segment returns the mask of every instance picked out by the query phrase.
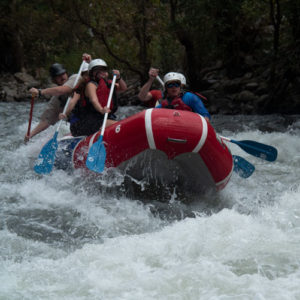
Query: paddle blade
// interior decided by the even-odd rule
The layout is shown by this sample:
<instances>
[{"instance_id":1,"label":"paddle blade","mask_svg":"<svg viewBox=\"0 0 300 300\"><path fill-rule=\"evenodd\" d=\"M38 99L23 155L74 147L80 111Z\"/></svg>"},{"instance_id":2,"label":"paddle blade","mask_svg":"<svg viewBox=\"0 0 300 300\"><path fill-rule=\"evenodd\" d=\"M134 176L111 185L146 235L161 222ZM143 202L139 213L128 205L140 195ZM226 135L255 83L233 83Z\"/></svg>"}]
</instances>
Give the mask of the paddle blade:
<instances>
[{"instance_id":1,"label":"paddle blade","mask_svg":"<svg viewBox=\"0 0 300 300\"><path fill-rule=\"evenodd\" d=\"M245 140L241 141L232 141L235 143L240 146L243 150L252 155L257 157L271 162L276 160L277 156L277 150L275 147L257 142L249 140Z\"/></svg>"},{"instance_id":2,"label":"paddle blade","mask_svg":"<svg viewBox=\"0 0 300 300\"><path fill-rule=\"evenodd\" d=\"M103 172L105 166L106 154L106 150L104 145L102 141L102 136L100 136L99 140L91 146L90 151L89 149L88 156L86 162L86 164L87 168L95 172L99 173Z\"/></svg>"},{"instance_id":3,"label":"paddle blade","mask_svg":"<svg viewBox=\"0 0 300 300\"><path fill-rule=\"evenodd\" d=\"M58 132L56 132L51 140L49 140L45 146L42 149L37 159L34 167L34 171L39 174L48 174L52 171L55 159L55 157L56 151L58 147L57 138Z\"/></svg>"},{"instance_id":4,"label":"paddle blade","mask_svg":"<svg viewBox=\"0 0 300 300\"><path fill-rule=\"evenodd\" d=\"M253 165L243 158L239 156L235 155L233 155L234 165L234 170L239 176L243 178L247 178L251 176L255 169L254 165Z\"/></svg>"}]
</instances>

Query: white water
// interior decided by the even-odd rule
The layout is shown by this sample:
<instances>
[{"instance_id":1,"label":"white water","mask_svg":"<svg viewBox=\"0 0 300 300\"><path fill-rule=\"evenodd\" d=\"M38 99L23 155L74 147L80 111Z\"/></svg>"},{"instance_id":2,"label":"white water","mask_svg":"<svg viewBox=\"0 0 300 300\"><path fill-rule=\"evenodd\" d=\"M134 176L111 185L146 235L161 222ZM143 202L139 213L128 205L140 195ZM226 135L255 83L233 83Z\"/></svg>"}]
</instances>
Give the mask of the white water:
<instances>
[{"instance_id":1,"label":"white water","mask_svg":"<svg viewBox=\"0 0 300 300\"><path fill-rule=\"evenodd\" d=\"M27 129L29 103L10 104L0 103L1 141L0 147L0 299L106 299L289 299L300 299L300 173L300 121L277 116L251 117L214 116L213 123L222 135L238 140L249 139L275 146L279 153L275 164L250 156L233 143L229 145L233 153L242 156L255 165L256 170L250 178L243 179L234 174L228 186L217 195L199 196L198 201L188 206L181 206L177 201L176 189L170 195L171 205L164 206L163 213L153 213L153 205L142 203L139 198L127 198L122 176L114 171L94 180L83 178L79 172L70 175L58 169L48 176L37 176L32 169L32 165L41 148L42 144L52 137L55 128L50 128L26 145L21 142ZM187 211L194 211L198 215L194 218L179 218L180 212L184 216ZM45 104L37 104L33 115L38 116ZM37 124L38 118L34 117L33 126ZM174 211L168 216L168 208ZM65 124L62 131L68 132Z\"/></svg>"}]
</instances>

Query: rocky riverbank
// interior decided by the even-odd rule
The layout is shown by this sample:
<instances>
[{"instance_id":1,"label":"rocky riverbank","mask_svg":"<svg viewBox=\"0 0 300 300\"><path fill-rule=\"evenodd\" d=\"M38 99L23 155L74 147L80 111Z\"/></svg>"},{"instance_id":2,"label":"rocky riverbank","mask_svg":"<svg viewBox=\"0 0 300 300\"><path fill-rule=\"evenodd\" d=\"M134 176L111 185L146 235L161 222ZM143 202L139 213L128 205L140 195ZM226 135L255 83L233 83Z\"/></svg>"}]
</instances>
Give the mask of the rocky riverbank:
<instances>
[{"instance_id":1,"label":"rocky riverbank","mask_svg":"<svg viewBox=\"0 0 300 300\"><path fill-rule=\"evenodd\" d=\"M39 87L41 84L41 82L35 79L30 75L25 72L19 72L14 74L6 73L0 75L0 101L5 102L12 102L17 101L15 102L25 101L31 97L28 91L31 87Z\"/></svg>"},{"instance_id":2,"label":"rocky riverbank","mask_svg":"<svg viewBox=\"0 0 300 300\"><path fill-rule=\"evenodd\" d=\"M272 92L268 86L268 70L262 73L258 76L251 72L246 72L241 76L234 78L228 78L223 69L216 69L205 73L202 80L199 84L200 86L199 90L207 99L204 104L212 114L255 114L281 112L287 114L300 114L300 108L300 78L294 78L292 83L287 84L285 88L284 98L280 99L273 99ZM29 101L31 97L28 91L31 87L37 87L44 88L48 87L52 84L50 79L42 82L25 72L21 72L13 74L4 74L0 75L0 101L9 102ZM135 105L141 104L137 97L140 87L140 82L136 79L126 80L128 86L128 90L120 96L120 104L125 105L129 103ZM274 111L265 111L264 107L274 107ZM48 99L39 99L39 101L44 101Z\"/></svg>"}]
</instances>

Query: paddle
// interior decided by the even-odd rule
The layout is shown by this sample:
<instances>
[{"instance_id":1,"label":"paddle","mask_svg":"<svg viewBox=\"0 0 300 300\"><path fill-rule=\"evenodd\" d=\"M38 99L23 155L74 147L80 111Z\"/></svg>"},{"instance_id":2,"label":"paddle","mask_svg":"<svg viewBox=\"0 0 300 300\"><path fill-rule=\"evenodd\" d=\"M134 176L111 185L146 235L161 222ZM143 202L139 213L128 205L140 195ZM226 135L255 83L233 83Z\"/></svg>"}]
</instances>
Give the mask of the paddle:
<instances>
[{"instance_id":1,"label":"paddle","mask_svg":"<svg viewBox=\"0 0 300 300\"><path fill-rule=\"evenodd\" d=\"M106 111L104 118L104 120L102 124L101 133L99 138L97 142L93 144L89 150L88 155L86 162L86 164L87 168L95 172L101 173L104 170L106 157L106 151L105 146L102 142L108 116L108 114ZM116 80L116 73L115 75L114 73L112 82L108 99L107 105L108 109L110 106Z\"/></svg>"},{"instance_id":2,"label":"paddle","mask_svg":"<svg viewBox=\"0 0 300 300\"><path fill-rule=\"evenodd\" d=\"M164 84L162 80L159 76L158 74L156 77L157 81L158 80L162 87L163 88L162 93L163 93L164 88ZM155 104L155 108L158 104L159 106L159 101L157 100Z\"/></svg>"},{"instance_id":3,"label":"paddle","mask_svg":"<svg viewBox=\"0 0 300 300\"><path fill-rule=\"evenodd\" d=\"M238 173L239 176L243 178L247 178L251 176L255 169L254 165L253 165L249 162L243 158L239 156L235 155L233 155L234 169L235 172Z\"/></svg>"},{"instance_id":4,"label":"paddle","mask_svg":"<svg viewBox=\"0 0 300 300\"><path fill-rule=\"evenodd\" d=\"M156 78L159 82L164 89L164 83L160 77L159 76L158 74L156 77Z\"/></svg>"},{"instance_id":5,"label":"paddle","mask_svg":"<svg viewBox=\"0 0 300 300\"><path fill-rule=\"evenodd\" d=\"M39 174L47 174L51 172L53 168L53 163L54 165L56 151L58 147L57 138L59 130L63 120L60 120L54 134L53 138L46 143L42 149L36 161L34 168L35 172ZM84 60L81 65L72 88L76 86L80 77L84 64ZM64 108L63 113L64 114L65 114L71 99L71 96L69 96Z\"/></svg>"},{"instance_id":6,"label":"paddle","mask_svg":"<svg viewBox=\"0 0 300 300\"><path fill-rule=\"evenodd\" d=\"M219 137L222 139L231 142L238 145L241 148L246 152L254 156L271 162L276 160L277 156L277 149L272 146L253 141L249 140L238 141L221 136Z\"/></svg>"},{"instance_id":7,"label":"paddle","mask_svg":"<svg viewBox=\"0 0 300 300\"><path fill-rule=\"evenodd\" d=\"M31 101L31 105L28 124L27 136L30 136L31 126L32 118L33 114L34 100L35 97L32 93Z\"/></svg>"}]
</instances>

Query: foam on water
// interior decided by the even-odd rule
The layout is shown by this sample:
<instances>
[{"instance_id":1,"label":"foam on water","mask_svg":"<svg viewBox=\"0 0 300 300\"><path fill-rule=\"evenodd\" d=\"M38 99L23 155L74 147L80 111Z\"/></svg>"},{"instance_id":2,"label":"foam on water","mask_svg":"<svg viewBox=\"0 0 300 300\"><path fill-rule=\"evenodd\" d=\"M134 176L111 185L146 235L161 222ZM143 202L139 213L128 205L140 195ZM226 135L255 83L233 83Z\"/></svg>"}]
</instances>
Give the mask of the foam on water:
<instances>
[{"instance_id":1,"label":"foam on water","mask_svg":"<svg viewBox=\"0 0 300 300\"><path fill-rule=\"evenodd\" d=\"M107 239L101 244L88 244L65 257L57 259L36 256L18 263L2 263L2 268L8 276L7 295L13 291L26 290L24 296L47 299L59 298L70 299L142 299L192 299L232 297L236 299L297 299L300 295L298 287L300 273L299 269L300 263L298 255L300 232L291 227L287 229L281 226L286 223L277 212L273 212L271 223L269 219L269 212L264 212L259 216L244 215L232 210L224 209L220 213L207 217L198 217L194 219L187 219L168 226L156 232ZM279 210L286 209L283 205ZM299 228L299 224L294 224Z\"/></svg>"},{"instance_id":2,"label":"foam on water","mask_svg":"<svg viewBox=\"0 0 300 300\"><path fill-rule=\"evenodd\" d=\"M50 128L25 146L22 139L27 129L28 113L21 114L25 107L29 112L29 107L22 103L15 107L11 104L0 104L2 130L0 144L0 208L0 299L160 299L300 299L300 261L299 257L300 241L300 154L300 123L296 121L284 129L262 132L257 125L264 122L269 126L279 120L276 116L267 121L260 117L256 117L245 125L241 125L239 120L230 120L239 130L224 129L217 131L222 135L238 140L253 140L275 146L278 150L278 160L270 163L251 156L235 145L228 143L232 153L244 157L257 168L249 179L243 179L234 173L226 189L215 195L199 196L198 201L185 208L194 213L195 218L163 218L158 214L153 214L153 204L144 204L138 199L130 199L125 196L122 174L111 170L96 178L84 177L80 171L71 174L58 170L47 176L41 176L34 173L32 166L44 142L53 137L54 127ZM164 207L165 211L175 207L180 210L175 189L170 195L171 204ZM17 119L12 114L19 111L21 116ZM225 116L218 124L229 122ZM62 131L67 132L68 128L64 123ZM35 117L33 121L33 128L39 119ZM44 106L40 104L36 107L40 109Z\"/></svg>"}]
</instances>

